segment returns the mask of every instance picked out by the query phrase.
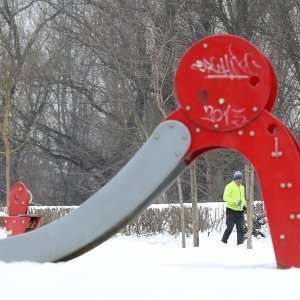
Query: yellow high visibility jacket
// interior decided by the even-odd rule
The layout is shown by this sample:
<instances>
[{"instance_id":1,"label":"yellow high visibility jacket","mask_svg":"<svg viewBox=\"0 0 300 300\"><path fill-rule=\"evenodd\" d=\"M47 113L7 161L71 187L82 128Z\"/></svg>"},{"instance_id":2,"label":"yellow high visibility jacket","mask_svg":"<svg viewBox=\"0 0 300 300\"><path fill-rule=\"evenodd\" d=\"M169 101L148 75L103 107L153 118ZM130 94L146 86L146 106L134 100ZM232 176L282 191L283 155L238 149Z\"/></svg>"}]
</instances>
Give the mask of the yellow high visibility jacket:
<instances>
[{"instance_id":1,"label":"yellow high visibility jacket","mask_svg":"<svg viewBox=\"0 0 300 300\"><path fill-rule=\"evenodd\" d=\"M227 207L233 210L240 211L244 210L243 209L243 206L246 205L245 194L244 186L241 184L242 185L238 185L234 182L236 181L233 181L226 185L223 196L223 200L227 203ZM241 204L238 206L235 204L240 200L241 200Z\"/></svg>"}]
</instances>

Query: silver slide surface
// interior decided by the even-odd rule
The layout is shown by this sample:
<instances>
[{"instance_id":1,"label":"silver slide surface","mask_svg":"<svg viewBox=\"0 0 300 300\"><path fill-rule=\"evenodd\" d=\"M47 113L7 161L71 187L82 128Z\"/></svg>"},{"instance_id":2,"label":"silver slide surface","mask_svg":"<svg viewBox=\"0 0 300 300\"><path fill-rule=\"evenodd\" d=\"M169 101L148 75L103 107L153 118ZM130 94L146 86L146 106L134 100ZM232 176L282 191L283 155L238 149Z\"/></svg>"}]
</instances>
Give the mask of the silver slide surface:
<instances>
[{"instance_id":1,"label":"silver slide surface","mask_svg":"<svg viewBox=\"0 0 300 300\"><path fill-rule=\"evenodd\" d=\"M113 179L108 182L105 186L86 201L76 210L70 214L48 225L27 233L5 239L0 239L0 260L8 262L17 261L52 262L69 260L82 254L98 245L114 234L131 219L140 213L160 195L163 191L167 189L186 166L183 159L191 143L190 133L186 126L177 121L165 121L158 126L150 137L141 148Z\"/></svg>"}]
</instances>

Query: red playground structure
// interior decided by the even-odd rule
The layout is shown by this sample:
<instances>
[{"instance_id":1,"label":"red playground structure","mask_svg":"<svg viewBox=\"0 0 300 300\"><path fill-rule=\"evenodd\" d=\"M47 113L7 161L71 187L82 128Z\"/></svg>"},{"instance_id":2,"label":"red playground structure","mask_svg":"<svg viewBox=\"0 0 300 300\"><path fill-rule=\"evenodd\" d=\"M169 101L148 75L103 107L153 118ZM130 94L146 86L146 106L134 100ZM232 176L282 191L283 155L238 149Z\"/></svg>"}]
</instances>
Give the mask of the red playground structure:
<instances>
[{"instance_id":1,"label":"red playground structure","mask_svg":"<svg viewBox=\"0 0 300 300\"><path fill-rule=\"evenodd\" d=\"M13 236L39 228L41 223L41 216L33 216L28 214L28 206L32 199L31 192L26 188L25 184L21 182L18 182L13 185L10 193L8 211L8 216L4 216L0 217L0 226L5 228L8 235L12 235Z\"/></svg>"},{"instance_id":2,"label":"red playground structure","mask_svg":"<svg viewBox=\"0 0 300 300\"><path fill-rule=\"evenodd\" d=\"M217 35L203 39L192 46L184 55L179 64L175 79L175 91L181 107L166 119L179 121L188 127L192 137L191 147L185 155L185 160L188 164L197 157L210 150L220 148L229 148L241 153L254 165L259 179L275 252L278 268L300 267L300 178L299 174L300 162L300 146L289 130L283 123L270 113L275 103L277 96L277 80L275 72L268 58L249 42L239 37L230 35Z\"/></svg>"}]
</instances>

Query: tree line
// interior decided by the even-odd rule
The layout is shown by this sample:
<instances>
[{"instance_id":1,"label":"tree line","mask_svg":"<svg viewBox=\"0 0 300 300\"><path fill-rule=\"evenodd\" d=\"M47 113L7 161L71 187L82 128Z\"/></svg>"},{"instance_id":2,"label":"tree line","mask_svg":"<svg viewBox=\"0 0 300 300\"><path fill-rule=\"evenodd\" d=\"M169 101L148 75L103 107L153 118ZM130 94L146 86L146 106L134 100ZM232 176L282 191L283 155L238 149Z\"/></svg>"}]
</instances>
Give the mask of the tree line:
<instances>
[{"instance_id":1,"label":"tree line","mask_svg":"<svg viewBox=\"0 0 300 300\"><path fill-rule=\"evenodd\" d=\"M153 130L167 115L178 107L173 85L174 74L178 63L185 51L196 41L213 34L226 33L238 35L252 42L270 58L277 72L280 90L274 113L297 135L300 128L300 65L299 54L300 2L295 0L148 0L144 1L136 0L0 0L0 169L1 204L5 203L10 184L16 181L24 181L32 193L36 202L45 205L79 205L111 179L149 137ZM197 159L195 166L196 180L196 195L199 201L221 201L224 185L231 180L234 170L243 170L247 160L237 153L227 150L218 150L206 154ZM184 202L189 202L191 194L190 174L187 170L182 176L180 183ZM178 185L174 185L159 201L164 202L176 202L178 198ZM258 183L255 192L256 198L261 197Z\"/></svg>"}]
</instances>

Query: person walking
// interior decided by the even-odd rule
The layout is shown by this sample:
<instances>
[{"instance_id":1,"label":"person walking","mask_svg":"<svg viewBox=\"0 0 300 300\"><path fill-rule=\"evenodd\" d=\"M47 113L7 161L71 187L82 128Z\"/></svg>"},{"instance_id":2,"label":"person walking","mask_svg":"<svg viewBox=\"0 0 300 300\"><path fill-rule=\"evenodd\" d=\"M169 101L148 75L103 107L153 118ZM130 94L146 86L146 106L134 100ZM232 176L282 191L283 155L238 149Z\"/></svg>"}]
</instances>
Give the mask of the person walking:
<instances>
[{"instance_id":1,"label":"person walking","mask_svg":"<svg viewBox=\"0 0 300 300\"><path fill-rule=\"evenodd\" d=\"M244 212L246 209L245 190L242 184L243 176L240 171L236 171L233 177L233 181L226 185L223 196L223 199L226 203L226 228L221 241L226 244L235 224L237 231L237 245L241 244L245 241L244 234Z\"/></svg>"}]
</instances>

